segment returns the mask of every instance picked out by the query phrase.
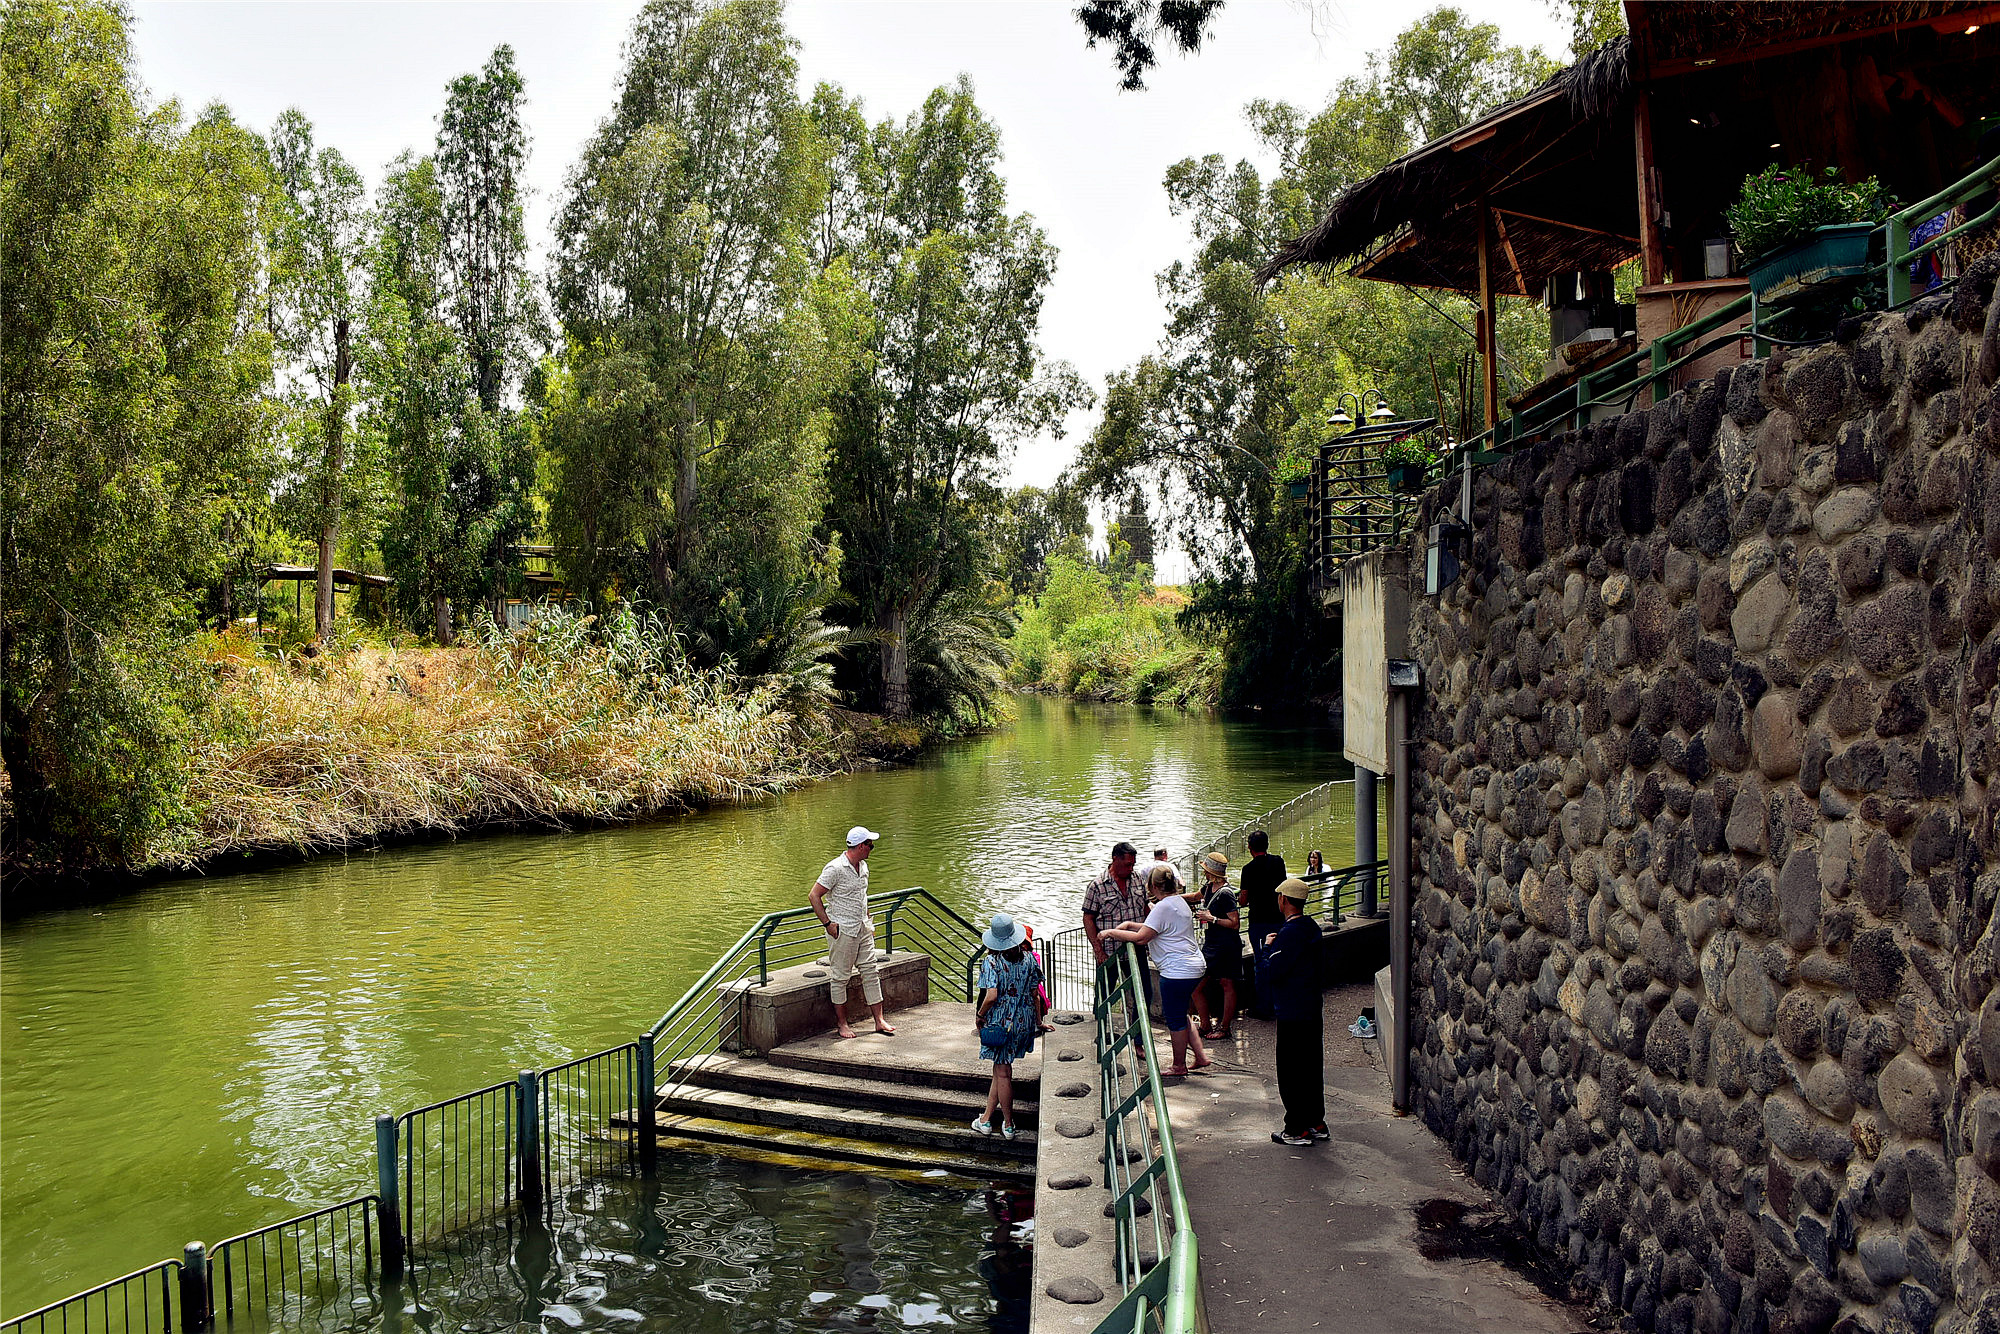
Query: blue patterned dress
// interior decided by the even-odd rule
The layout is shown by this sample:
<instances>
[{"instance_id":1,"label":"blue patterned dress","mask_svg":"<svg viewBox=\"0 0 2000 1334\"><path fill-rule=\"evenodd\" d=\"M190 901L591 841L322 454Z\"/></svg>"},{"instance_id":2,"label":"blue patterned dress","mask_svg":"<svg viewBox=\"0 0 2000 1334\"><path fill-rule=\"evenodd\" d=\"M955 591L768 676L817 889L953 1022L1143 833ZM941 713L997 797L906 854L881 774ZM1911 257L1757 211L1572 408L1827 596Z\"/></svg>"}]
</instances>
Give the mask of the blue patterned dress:
<instances>
[{"instance_id":1,"label":"blue patterned dress","mask_svg":"<svg viewBox=\"0 0 2000 1334\"><path fill-rule=\"evenodd\" d=\"M977 983L981 997L987 989L996 989L999 995L981 1027L1000 1025L1008 1031L1009 1041L999 1047L982 1043L981 1059L998 1063L1010 1063L1033 1050L1038 1024L1038 993L1043 980L1042 968L1032 954L1024 951L1020 961L1011 961L989 950L982 961Z\"/></svg>"}]
</instances>

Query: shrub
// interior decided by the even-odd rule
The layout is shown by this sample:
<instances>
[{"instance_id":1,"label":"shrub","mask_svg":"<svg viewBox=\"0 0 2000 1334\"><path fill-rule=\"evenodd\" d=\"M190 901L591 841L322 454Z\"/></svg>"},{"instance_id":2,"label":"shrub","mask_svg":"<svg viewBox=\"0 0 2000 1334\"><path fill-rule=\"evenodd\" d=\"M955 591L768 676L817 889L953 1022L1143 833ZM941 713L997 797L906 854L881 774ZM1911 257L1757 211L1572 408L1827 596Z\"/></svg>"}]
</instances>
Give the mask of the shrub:
<instances>
[{"instance_id":1,"label":"shrub","mask_svg":"<svg viewBox=\"0 0 2000 1334\"><path fill-rule=\"evenodd\" d=\"M1842 181L1838 168L1827 167L1819 180L1808 171L1774 164L1744 180L1739 200L1728 209L1727 216L1738 247L1746 262L1755 261L1807 237L1818 227L1846 223L1882 221L1895 203L1874 177L1851 186Z\"/></svg>"}]
</instances>

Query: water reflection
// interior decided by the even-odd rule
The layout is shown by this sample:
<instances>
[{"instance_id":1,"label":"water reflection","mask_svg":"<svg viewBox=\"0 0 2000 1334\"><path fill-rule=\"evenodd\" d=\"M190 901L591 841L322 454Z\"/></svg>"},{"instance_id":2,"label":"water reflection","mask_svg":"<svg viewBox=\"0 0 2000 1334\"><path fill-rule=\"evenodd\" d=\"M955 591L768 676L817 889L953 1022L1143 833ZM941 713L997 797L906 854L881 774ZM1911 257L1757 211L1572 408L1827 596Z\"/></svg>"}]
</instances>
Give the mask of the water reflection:
<instances>
[{"instance_id":1,"label":"water reflection","mask_svg":"<svg viewBox=\"0 0 2000 1334\"><path fill-rule=\"evenodd\" d=\"M172 882L114 906L27 918L0 929L0 1285L9 1312L24 1310L181 1249L351 1195L371 1183L372 1119L628 1040L655 1018L762 912L796 905L848 826L860 820L886 833L872 863L879 888L922 884L974 920L1004 907L1045 933L1075 925L1079 888L1119 838L1182 849L1344 771L1329 733L1315 729L1027 698L1009 731L952 747L923 765L838 778L771 801L634 828L563 834L473 838L246 874ZM785 1297L837 1285L816 1278ZM729 1289L726 1266L703 1278Z\"/></svg>"}]
</instances>

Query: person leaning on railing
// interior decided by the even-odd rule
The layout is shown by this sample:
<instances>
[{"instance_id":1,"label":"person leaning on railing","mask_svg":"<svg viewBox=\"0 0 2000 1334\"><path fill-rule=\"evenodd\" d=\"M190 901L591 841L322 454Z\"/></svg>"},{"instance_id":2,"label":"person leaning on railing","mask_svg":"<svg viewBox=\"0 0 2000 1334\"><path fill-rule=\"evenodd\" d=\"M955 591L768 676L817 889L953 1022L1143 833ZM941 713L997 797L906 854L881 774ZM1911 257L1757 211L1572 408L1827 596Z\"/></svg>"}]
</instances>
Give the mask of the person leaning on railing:
<instances>
[{"instance_id":1,"label":"person leaning on railing","mask_svg":"<svg viewBox=\"0 0 2000 1334\"><path fill-rule=\"evenodd\" d=\"M1180 881L1171 866L1156 864L1147 873L1146 886L1152 904L1143 921L1131 920L1101 934L1106 941L1145 945L1160 976L1162 1017L1170 1032L1174 1064L1165 1074L1182 1075L1211 1064L1198 1033L1194 1031L1189 1015L1190 999L1203 978L1206 967L1191 908L1177 892Z\"/></svg>"}]
</instances>

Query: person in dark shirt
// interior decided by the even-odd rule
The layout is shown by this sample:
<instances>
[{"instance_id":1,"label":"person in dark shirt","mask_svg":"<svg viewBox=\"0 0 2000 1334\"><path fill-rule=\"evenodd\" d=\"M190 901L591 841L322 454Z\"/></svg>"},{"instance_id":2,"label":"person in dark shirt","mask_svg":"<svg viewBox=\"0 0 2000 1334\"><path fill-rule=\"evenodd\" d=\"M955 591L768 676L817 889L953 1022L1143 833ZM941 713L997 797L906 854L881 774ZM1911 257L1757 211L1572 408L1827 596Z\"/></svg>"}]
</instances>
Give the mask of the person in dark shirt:
<instances>
[{"instance_id":1,"label":"person in dark shirt","mask_svg":"<svg viewBox=\"0 0 2000 1334\"><path fill-rule=\"evenodd\" d=\"M1267 953L1266 969L1276 1016L1276 1071L1284 1113L1284 1126L1272 1134L1273 1142L1289 1146L1306 1146L1331 1138L1325 1122L1323 1079L1323 1026L1319 963L1321 934L1317 923L1303 912L1310 889L1304 881L1289 877L1276 888L1283 923L1264 937Z\"/></svg>"},{"instance_id":2,"label":"person in dark shirt","mask_svg":"<svg viewBox=\"0 0 2000 1334\"><path fill-rule=\"evenodd\" d=\"M1254 997L1253 1017L1269 1021L1273 1016L1265 976L1265 937L1277 929L1281 920L1276 887L1288 877L1283 858L1268 852L1268 833L1260 829L1251 832L1246 840L1250 855L1240 874L1240 901L1246 917L1252 945Z\"/></svg>"}]
</instances>

